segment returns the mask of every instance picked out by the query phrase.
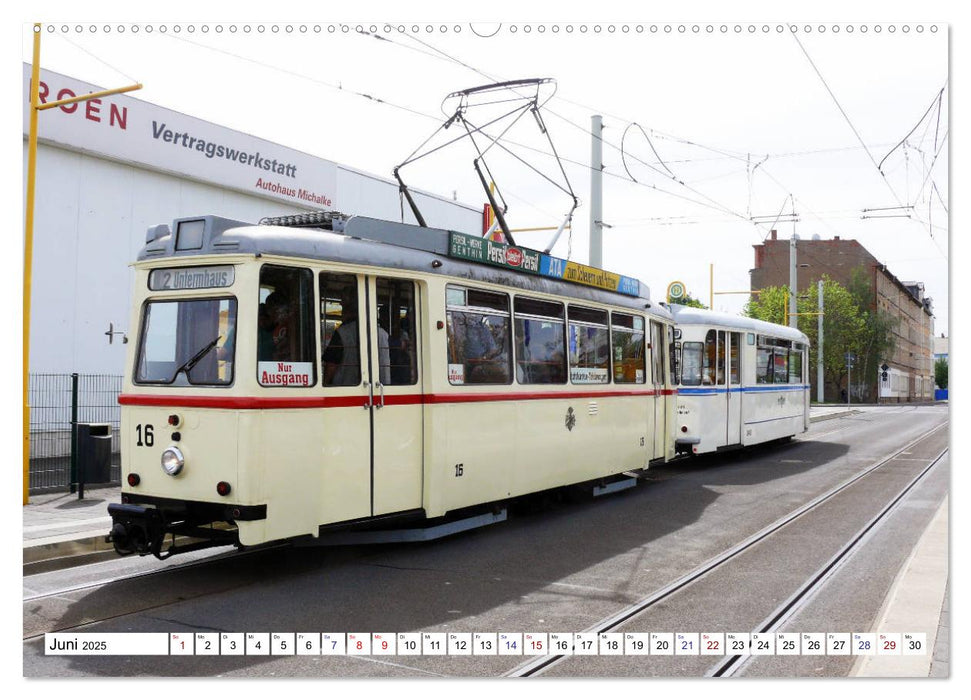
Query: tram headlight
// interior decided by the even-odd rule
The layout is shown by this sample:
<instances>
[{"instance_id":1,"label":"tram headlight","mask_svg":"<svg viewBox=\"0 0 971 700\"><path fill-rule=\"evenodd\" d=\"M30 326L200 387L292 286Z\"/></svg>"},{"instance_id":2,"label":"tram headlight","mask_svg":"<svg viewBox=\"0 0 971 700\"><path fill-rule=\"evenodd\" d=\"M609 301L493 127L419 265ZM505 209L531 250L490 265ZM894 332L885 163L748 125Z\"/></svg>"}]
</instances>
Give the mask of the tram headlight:
<instances>
[{"instance_id":1,"label":"tram headlight","mask_svg":"<svg viewBox=\"0 0 971 700\"><path fill-rule=\"evenodd\" d=\"M164 471L171 476L176 476L181 472L184 466L184 456L180 449L175 446L171 446L162 453L161 460L161 465Z\"/></svg>"}]
</instances>

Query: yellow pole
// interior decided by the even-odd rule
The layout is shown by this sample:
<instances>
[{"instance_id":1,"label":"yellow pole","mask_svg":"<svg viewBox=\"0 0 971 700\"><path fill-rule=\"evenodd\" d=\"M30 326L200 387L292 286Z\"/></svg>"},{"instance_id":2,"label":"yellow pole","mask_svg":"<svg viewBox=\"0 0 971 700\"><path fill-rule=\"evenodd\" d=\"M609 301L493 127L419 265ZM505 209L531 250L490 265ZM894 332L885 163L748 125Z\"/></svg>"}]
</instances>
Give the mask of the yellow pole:
<instances>
[{"instance_id":1,"label":"yellow pole","mask_svg":"<svg viewBox=\"0 0 971 700\"><path fill-rule=\"evenodd\" d=\"M139 83L127 87L105 90L65 99L49 102L36 106L36 110L44 110L53 108L68 104L95 99L116 94L128 92L140 89L144 86Z\"/></svg>"},{"instance_id":2,"label":"yellow pole","mask_svg":"<svg viewBox=\"0 0 971 700\"><path fill-rule=\"evenodd\" d=\"M27 187L26 197L23 296L23 505L29 504L30 414L28 391L30 335L30 327L33 219L34 205L37 138L38 104L39 100L40 46L41 24L34 24L32 76L30 90L30 108Z\"/></svg>"},{"instance_id":3,"label":"yellow pole","mask_svg":"<svg viewBox=\"0 0 971 700\"><path fill-rule=\"evenodd\" d=\"M39 95L41 24L35 23L33 27L34 34L31 83L30 92L30 114L28 148L28 163L25 224L23 327L23 505L29 504L29 479L30 437L29 424L30 412L28 392L29 382L29 357L33 224L34 207L38 116L40 110L52 108L67 104L95 99L101 97L141 89L141 83L121 88L101 91L66 99L40 104Z\"/></svg>"}]
</instances>

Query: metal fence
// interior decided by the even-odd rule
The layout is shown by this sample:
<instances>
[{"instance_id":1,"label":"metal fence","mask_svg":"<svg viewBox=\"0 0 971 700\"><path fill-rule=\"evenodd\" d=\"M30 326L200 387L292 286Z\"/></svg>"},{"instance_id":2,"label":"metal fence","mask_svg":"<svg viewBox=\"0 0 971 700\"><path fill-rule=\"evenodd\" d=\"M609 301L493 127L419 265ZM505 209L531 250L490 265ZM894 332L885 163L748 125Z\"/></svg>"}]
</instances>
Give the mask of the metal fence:
<instances>
[{"instance_id":1,"label":"metal fence","mask_svg":"<svg viewBox=\"0 0 971 700\"><path fill-rule=\"evenodd\" d=\"M122 384L122 377L108 375L32 374L29 376L30 438L29 491L31 494L70 490L72 482L71 468L72 458L72 422L109 424L112 438L110 483L120 484L120 460L119 445L120 411L117 400Z\"/></svg>"}]
</instances>

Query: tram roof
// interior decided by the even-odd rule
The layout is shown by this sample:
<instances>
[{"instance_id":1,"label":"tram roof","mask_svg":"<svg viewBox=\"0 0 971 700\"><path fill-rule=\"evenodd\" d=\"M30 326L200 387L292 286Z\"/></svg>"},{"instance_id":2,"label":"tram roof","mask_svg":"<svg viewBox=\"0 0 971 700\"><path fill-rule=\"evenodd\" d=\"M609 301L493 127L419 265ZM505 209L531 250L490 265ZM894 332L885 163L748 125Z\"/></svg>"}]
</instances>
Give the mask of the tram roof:
<instances>
[{"instance_id":1,"label":"tram roof","mask_svg":"<svg viewBox=\"0 0 971 700\"><path fill-rule=\"evenodd\" d=\"M333 230L302 225L293 226L257 224L208 215L176 219L172 225L162 224L148 228L147 245L137 255L137 261L186 258L186 263L197 256L227 254L275 255L414 271L427 275L438 275L506 286L521 290L568 297L578 300L624 307L671 319L671 314L665 306L650 299L648 285L641 283L639 296L632 296L554 279L449 257L449 231L358 216L333 221ZM185 231L185 244L180 231Z\"/></svg>"},{"instance_id":2,"label":"tram roof","mask_svg":"<svg viewBox=\"0 0 971 700\"><path fill-rule=\"evenodd\" d=\"M717 326L735 328L767 335L786 340L792 340L808 344L809 340L807 336L797 329L748 317L675 304L671 304L669 307L677 324Z\"/></svg>"}]
</instances>

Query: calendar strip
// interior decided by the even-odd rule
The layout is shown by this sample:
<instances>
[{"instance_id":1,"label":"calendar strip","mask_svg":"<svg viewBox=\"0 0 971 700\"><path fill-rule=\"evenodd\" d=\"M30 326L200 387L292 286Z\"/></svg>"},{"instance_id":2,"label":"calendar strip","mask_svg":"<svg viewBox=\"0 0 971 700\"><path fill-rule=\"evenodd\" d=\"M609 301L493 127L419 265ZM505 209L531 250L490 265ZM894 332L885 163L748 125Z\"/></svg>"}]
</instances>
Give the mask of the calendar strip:
<instances>
[{"instance_id":1,"label":"calendar strip","mask_svg":"<svg viewBox=\"0 0 971 700\"><path fill-rule=\"evenodd\" d=\"M403 633L381 632L315 632L181 633L47 633L44 642L45 654L53 656L99 655L162 656L172 655L257 656L323 655L338 656L524 656L562 655L614 656L749 656L815 655L820 656L911 656L928 654L926 633L803 633L679 632L634 633L484 632L462 633L413 632Z\"/></svg>"}]
</instances>

